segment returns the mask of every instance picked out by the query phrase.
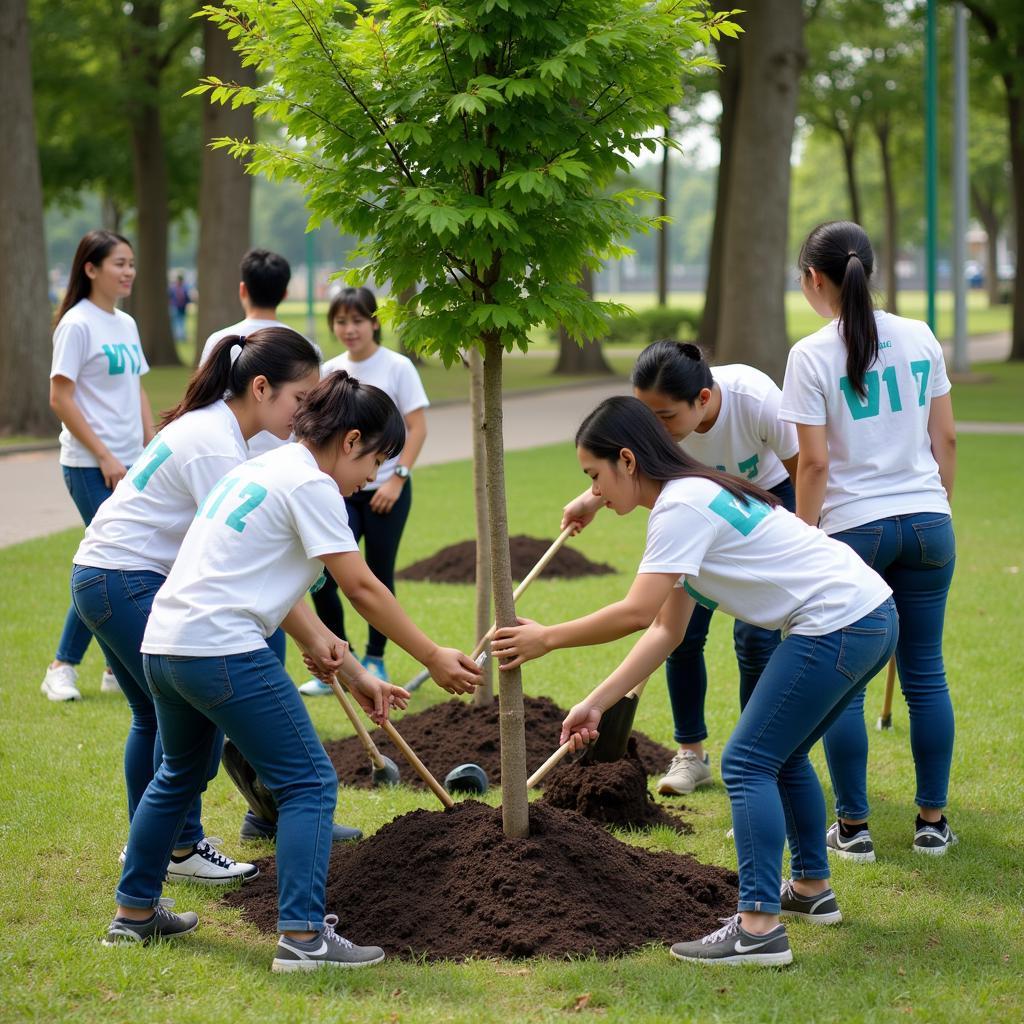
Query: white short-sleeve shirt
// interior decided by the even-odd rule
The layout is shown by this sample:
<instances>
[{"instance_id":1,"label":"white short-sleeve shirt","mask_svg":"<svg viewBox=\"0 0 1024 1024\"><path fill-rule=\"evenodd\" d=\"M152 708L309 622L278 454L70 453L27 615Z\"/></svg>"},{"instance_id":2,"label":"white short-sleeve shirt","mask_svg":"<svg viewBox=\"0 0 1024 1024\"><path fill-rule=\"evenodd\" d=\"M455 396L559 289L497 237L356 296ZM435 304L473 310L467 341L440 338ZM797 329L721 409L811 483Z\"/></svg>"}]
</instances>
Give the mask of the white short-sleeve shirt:
<instances>
[{"instance_id":1,"label":"white short-sleeve shirt","mask_svg":"<svg viewBox=\"0 0 1024 1024\"><path fill-rule=\"evenodd\" d=\"M155 598L141 649L143 653L201 657L237 654L260 649L322 571L321 555L359 550L349 525L345 504L334 480L319 469L313 456L302 444L291 443L236 467L214 486L198 509L168 577Z\"/></svg>"},{"instance_id":2,"label":"white short-sleeve shirt","mask_svg":"<svg viewBox=\"0 0 1024 1024\"><path fill-rule=\"evenodd\" d=\"M778 416L782 393L771 378L755 368L741 364L712 367L712 375L721 392L721 406L714 424L705 432L693 431L679 443L686 453L706 464L750 480L765 489L778 485L789 476L782 460L792 458L798 451L798 442L795 427Z\"/></svg>"},{"instance_id":3,"label":"white short-sleeve shirt","mask_svg":"<svg viewBox=\"0 0 1024 1024\"><path fill-rule=\"evenodd\" d=\"M188 413L168 424L153 439L90 523L74 558L75 564L99 568L150 571L167 576L198 507L212 488L228 471L248 459L246 447L237 419L223 400Z\"/></svg>"},{"instance_id":4,"label":"white short-sleeve shirt","mask_svg":"<svg viewBox=\"0 0 1024 1024\"><path fill-rule=\"evenodd\" d=\"M322 371L323 376L335 371L344 370L362 383L377 387L383 391L393 400L403 417L416 410L429 407L429 402L415 366L406 356L381 346L367 359L357 362L352 360L347 352L333 358L323 364ZM368 491L377 489L394 475L398 460L397 456L382 464L374 482L362 489Z\"/></svg>"},{"instance_id":5,"label":"white short-sleeve shirt","mask_svg":"<svg viewBox=\"0 0 1024 1024\"><path fill-rule=\"evenodd\" d=\"M131 465L142 451L144 436L141 414L140 376L149 371L136 324L132 317L120 310L109 313L87 299L82 299L61 318L53 337L53 356L50 377L64 376L75 383L74 400L88 424L113 455L126 465ZM59 436L61 465L72 467L97 467L98 461L90 450L63 425Z\"/></svg>"},{"instance_id":6,"label":"white short-sleeve shirt","mask_svg":"<svg viewBox=\"0 0 1024 1024\"><path fill-rule=\"evenodd\" d=\"M784 509L753 501L745 505L717 484L703 478L685 478L665 483L648 520L646 549L638 573L678 573L679 583L700 603L766 629L811 636L825 635L859 620L893 593L884 581L847 546L812 527Z\"/></svg>"},{"instance_id":7,"label":"white short-sleeve shirt","mask_svg":"<svg viewBox=\"0 0 1024 1024\"><path fill-rule=\"evenodd\" d=\"M876 311L879 342L878 358L865 375L866 397L859 396L851 386L846 373L847 352L835 320L791 348L784 384L780 417L795 423L825 425L829 452L829 471L820 520L821 528L831 534L891 516L925 512L950 513L950 508L931 449L928 424L932 399L946 394L951 390L940 345L925 323Z\"/></svg>"}]
</instances>

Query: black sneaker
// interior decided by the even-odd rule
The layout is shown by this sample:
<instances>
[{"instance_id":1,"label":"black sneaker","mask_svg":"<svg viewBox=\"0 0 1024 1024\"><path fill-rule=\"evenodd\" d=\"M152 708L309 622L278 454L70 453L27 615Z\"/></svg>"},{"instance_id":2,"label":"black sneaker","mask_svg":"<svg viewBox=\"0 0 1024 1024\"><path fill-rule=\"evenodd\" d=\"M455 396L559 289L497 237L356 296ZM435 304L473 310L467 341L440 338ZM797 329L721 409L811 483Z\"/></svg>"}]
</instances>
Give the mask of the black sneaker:
<instances>
[{"instance_id":1,"label":"black sneaker","mask_svg":"<svg viewBox=\"0 0 1024 1024\"><path fill-rule=\"evenodd\" d=\"M834 892L831 888L812 896L803 896L794 889L792 881L787 879L782 882L780 899L781 903L780 916L790 916L822 924L838 924L843 920Z\"/></svg>"},{"instance_id":2,"label":"black sneaker","mask_svg":"<svg viewBox=\"0 0 1024 1024\"><path fill-rule=\"evenodd\" d=\"M726 919L722 928L696 941L675 943L669 952L677 959L710 964L736 965L741 964L782 966L792 962L792 954L785 928L781 924L765 935L755 935L743 930L738 914Z\"/></svg>"},{"instance_id":3,"label":"black sneaker","mask_svg":"<svg viewBox=\"0 0 1024 1024\"><path fill-rule=\"evenodd\" d=\"M277 826L276 822L271 822L257 816L250 811L246 811L240 831L240 842L268 841L272 842L276 839ZM332 843L357 841L362 838L363 834L361 830L357 828L334 823L332 833Z\"/></svg>"},{"instance_id":4,"label":"black sneaker","mask_svg":"<svg viewBox=\"0 0 1024 1024\"><path fill-rule=\"evenodd\" d=\"M280 935L271 970L276 973L314 970L324 966L344 968L359 968L381 963L386 956L382 948L375 946L358 946L336 933L334 927L338 921L337 915L329 914L325 916L323 929L312 940L304 941Z\"/></svg>"},{"instance_id":5,"label":"black sneaker","mask_svg":"<svg viewBox=\"0 0 1024 1024\"><path fill-rule=\"evenodd\" d=\"M915 853L936 856L945 855L949 848L958 843L958 838L950 829L947 821L943 818L939 823L924 823L916 830L913 842L913 849Z\"/></svg>"},{"instance_id":6,"label":"black sneaker","mask_svg":"<svg viewBox=\"0 0 1024 1024\"><path fill-rule=\"evenodd\" d=\"M103 945L108 947L128 943L140 943L145 946L155 939L171 938L189 933L195 930L198 924L198 916L193 912L175 914L168 909L175 901L167 899L161 899L152 916L144 921L136 921L118 916L113 919L102 941Z\"/></svg>"},{"instance_id":7,"label":"black sneaker","mask_svg":"<svg viewBox=\"0 0 1024 1024\"><path fill-rule=\"evenodd\" d=\"M853 837L847 838L843 837L840 830L839 821L832 823L826 834L826 844L828 852L844 859L862 863L870 863L875 861L875 855L873 843L869 830L865 827L859 830Z\"/></svg>"}]
</instances>

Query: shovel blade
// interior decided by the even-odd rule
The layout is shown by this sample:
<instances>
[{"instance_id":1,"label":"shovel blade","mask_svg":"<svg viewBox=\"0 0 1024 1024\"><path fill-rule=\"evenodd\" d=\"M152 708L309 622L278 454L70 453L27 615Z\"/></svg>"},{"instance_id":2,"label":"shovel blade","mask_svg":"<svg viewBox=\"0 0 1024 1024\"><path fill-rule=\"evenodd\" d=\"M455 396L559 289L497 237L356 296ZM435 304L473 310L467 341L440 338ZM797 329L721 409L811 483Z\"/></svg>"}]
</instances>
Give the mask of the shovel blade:
<instances>
[{"instance_id":1,"label":"shovel blade","mask_svg":"<svg viewBox=\"0 0 1024 1024\"><path fill-rule=\"evenodd\" d=\"M397 764L391 759L385 756L381 755L383 764L379 767L374 767L371 774L371 782L374 787L379 786L393 786L398 785L400 778L400 773Z\"/></svg>"},{"instance_id":2,"label":"shovel blade","mask_svg":"<svg viewBox=\"0 0 1024 1024\"><path fill-rule=\"evenodd\" d=\"M224 739L222 751L222 762L227 773L231 778L255 815L267 822L276 823L278 819L278 808L276 799L273 794L259 779L254 769L238 749L229 739Z\"/></svg>"},{"instance_id":3,"label":"shovel blade","mask_svg":"<svg viewBox=\"0 0 1024 1024\"><path fill-rule=\"evenodd\" d=\"M627 752L629 738L632 732L639 697L627 695L610 707L601 718L598 738L585 749L582 763L603 763L616 761L624 757Z\"/></svg>"}]
</instances>

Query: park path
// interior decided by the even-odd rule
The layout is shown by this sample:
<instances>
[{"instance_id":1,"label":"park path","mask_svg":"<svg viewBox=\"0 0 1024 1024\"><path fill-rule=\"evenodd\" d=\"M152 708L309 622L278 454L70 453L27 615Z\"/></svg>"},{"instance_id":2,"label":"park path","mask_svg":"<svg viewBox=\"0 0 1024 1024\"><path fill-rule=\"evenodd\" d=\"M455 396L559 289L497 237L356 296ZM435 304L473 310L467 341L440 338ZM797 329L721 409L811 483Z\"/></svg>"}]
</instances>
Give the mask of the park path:
<instances>
[{"instance_id":1,"label":"park path","mask_svg":"<svg viewBox=\"0 0 1024 1024\"><path fill-rule=\"evenodd\" d=\"M80 520L63 483L56 450L3 454L0 448L0 492L7 496L0 505L0 548L80 525ZM504 399L504 436L506 450L521 450L571 440L584 416L607 396L628 393L628 382L620 380L606 383L572 386L529 393L507 394ZM431 408L428 412L428 436L417 466L426 466L467 459L472 456L468 404L457 403ZM1008 333L971 338L969 355L973 363L1004 360L1010 354ZM959 432L1024 435L1024 423L983 423L961 422L956 425ZM944 345L947 361L951 361L952 351Z\"/></svg>"}]
</instances>

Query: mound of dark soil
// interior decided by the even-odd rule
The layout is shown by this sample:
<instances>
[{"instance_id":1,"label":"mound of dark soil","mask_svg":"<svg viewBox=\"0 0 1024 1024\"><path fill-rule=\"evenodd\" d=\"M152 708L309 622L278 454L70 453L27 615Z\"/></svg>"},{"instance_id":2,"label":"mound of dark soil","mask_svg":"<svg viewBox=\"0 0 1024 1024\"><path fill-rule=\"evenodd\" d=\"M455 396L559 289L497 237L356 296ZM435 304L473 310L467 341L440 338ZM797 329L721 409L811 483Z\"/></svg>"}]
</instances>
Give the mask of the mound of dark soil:
<instances>
[{"instance_id":1,"label":"mound of dark soil","mask_svg":"<svg viewBox=\"0 0 1024 1024\"><path fill-rule=\"evenodd\" d=\"M396 573L399 580L470 584L475 582L476 540L467 540L440 550L433 555ZM543 577L570 579L615 573L615 569L608 564L592 562L579 552L563 546L543 570ZM523 580L551 545L551 541L520 535L510 537L511 574L515 581Z\"/></svg>"},{"instance_id":2,"label":"mound of dark soil","mask_svg":"<svg viewBox=\"0 0 1024 1024\"><path fill-rule=\"evenodd\" d=\"M657 803L647 789L647 775L636 751L636 739L630 738L628 756L612 763L569 764L545 788L542 800L554 807L575 811L592 820L624 828L647 829L656 826L666 826L684 834L692 832L692 827Z\"/></svg>"},{"instance_id":3,"label":"mound of dark soil","mask_svg":"<svg viewBox=\"0 0 1024 1024\"><path fill-rule=\"evenodd\" d=\"M327 910L340 915L339 931L357 943L380 944L390 956L441 958L615 955L651 943L693 939L714 929L721 917L735 912L737 875L722 868L704 865L689 856L644 850L619 841L599 825L575 813L536 803L531 806L531 836L523 840L508 839L502 833L501 810L468 800L447 812L418 810L395 819L370 838L355 844L338 844L332 852L327 887ZM223 898L262 930L273 933L277 918L277 883L274 859L266 859L257 879Z\"/></svg>"},{"instance_id":4,"label":"mound of dark soil","mask_svg":"<svg viewBox=\"0 0 1024 1024\"><path fill-rule=\"evenodd\" d=\"M455 766L469 761L484 768L492 787L500 784L499 720L497 699L489 707L477 708L470 702L456 699L441 702L422 711L395 718L394 725L431 772L441 780ZM527 764L531 772L557 749L561 723L567 712L545 697L525 697ZM342 784L370 787L371 763L356 736L324 743ZM646 773L651 774L661 771L674 753L641 733L635 733L638 756ZM423 783L380 729L370 733L381 752L399 764L403 783L423 789ZM567 768L559 765L547 779L552 780Z\"/></svg>"}]
</instances>

